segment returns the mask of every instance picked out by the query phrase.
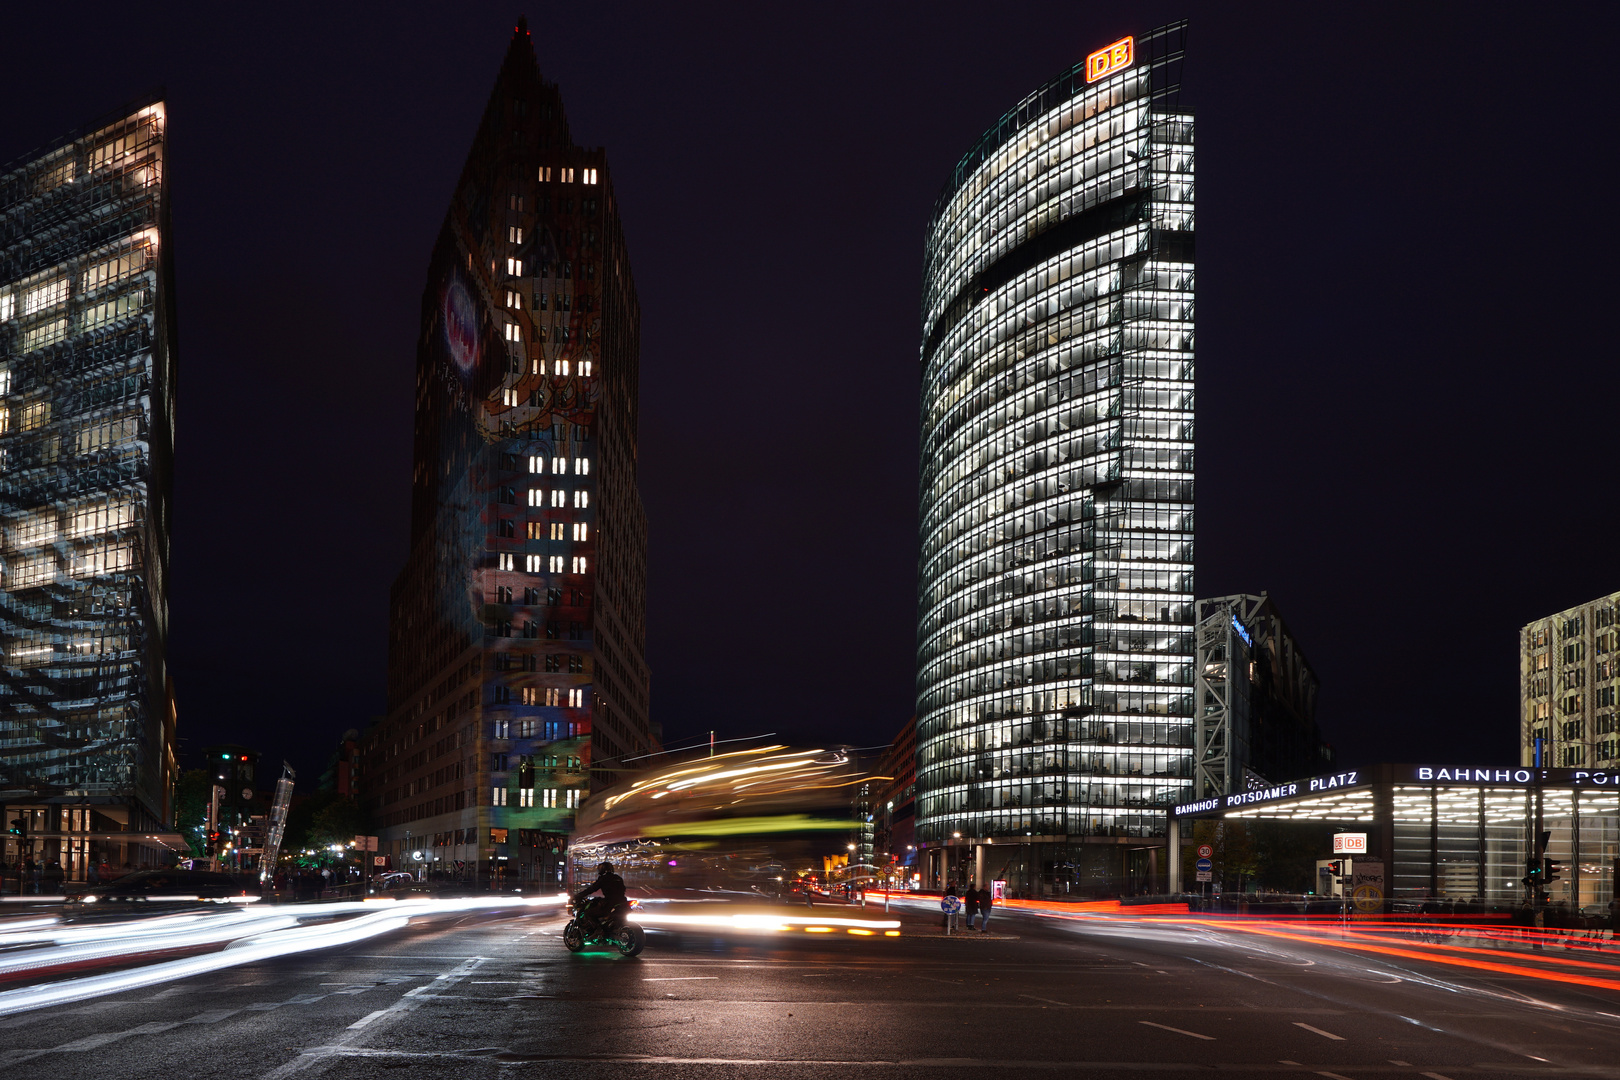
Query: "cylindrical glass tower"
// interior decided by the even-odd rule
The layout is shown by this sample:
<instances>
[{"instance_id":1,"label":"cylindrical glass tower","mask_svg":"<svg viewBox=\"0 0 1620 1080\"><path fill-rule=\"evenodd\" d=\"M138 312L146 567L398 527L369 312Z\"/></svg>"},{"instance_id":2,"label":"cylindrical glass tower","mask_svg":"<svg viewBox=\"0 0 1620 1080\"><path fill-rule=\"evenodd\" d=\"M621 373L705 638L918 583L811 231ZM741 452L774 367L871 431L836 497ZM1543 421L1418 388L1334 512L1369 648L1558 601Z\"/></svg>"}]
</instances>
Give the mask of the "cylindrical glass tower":
<instances>
[{"instance_id":1,"label":"cylindrical glass tower","mask_svg":"<svg viewBox=\"0 0 1620 1080\"><path fill-rule=\"evenodd\" d=\"M1188 792L1192 773L1194 312L1193 118L1178 102L1185 22L1103 48L1014 107L961 159L935 209L927 241L922 333L917 820L926 880L1003 877L1019 895L1102 894L1151 887L1167 807Z\"/></svg>"}]
</instances>

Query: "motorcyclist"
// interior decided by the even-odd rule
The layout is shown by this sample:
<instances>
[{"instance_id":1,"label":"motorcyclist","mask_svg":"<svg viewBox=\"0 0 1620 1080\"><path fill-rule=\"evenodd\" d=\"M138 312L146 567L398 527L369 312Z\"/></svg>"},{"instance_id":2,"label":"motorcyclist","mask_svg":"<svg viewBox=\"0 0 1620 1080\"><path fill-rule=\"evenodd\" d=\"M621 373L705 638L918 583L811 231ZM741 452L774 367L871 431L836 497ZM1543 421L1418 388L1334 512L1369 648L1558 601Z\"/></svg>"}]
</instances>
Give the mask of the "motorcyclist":
<instances>
[{"instance_id":1,"label":"motorcyclist","mask_svg":"<svg viewBox=\"0 0 1620 1080\"><path fill-rule=\"evenodd\" d=\"M589 906L584 909L584 916L599 927L606 927L617 913L629 908L624 881L614 870L612 862L604 861L598 865L596 880L574 895L575 903L583 903L592 893L600 891L602 895L592 900Z\"/></svg>"}]
</instances>

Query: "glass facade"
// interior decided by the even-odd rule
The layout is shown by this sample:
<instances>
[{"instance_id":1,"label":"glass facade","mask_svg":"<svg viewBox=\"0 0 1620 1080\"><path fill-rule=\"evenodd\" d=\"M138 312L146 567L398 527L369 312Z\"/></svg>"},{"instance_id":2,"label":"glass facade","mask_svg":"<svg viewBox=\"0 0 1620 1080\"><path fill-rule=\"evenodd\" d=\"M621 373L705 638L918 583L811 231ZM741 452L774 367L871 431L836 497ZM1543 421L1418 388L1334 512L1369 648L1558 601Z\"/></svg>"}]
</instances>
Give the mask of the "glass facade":
<instances>
[{"instance_id":1,"label":"glass facade","mask_svg":"<svg viewBox=\"0 0 1620 1080\"><path fill-rule=\"evenodd\" d=\"M1127 861L1078 856L1075 844L1126 847L1129 839L1163 836L1164 808L1183 796L1191 783L1193 627L1194 185L1192 116L1178 105L1184 22L1134 40L1131 64L1088 83L1086 63L1047 84L1005 115L960 162L937 205L928 233L922 327L918 726L918 832L933 847L1009 838L1055 847L1033 860L1027 890L1086 891L1074 875L1117 879Z\"/></svg>"},{"instance_id":2,"label":"glass facade","mask_svg":"<svg viewBox=\"0 0 1620 1080\"><path fill-rule=\"evenodd\" d=\"M401 866L555 885L577 806L621 761L651 748L644 653L645 525L636 478L639 312L606 153L572 142L558 87L542 79L526 27L515 32L430 261L418 350L411 553L392 593L388 715L364 740L363 798L382 826L381 845Z\"/></svg>"},{"instance_id":3,"label":"glass facade","mask_svg":"<svg viewBox=\"0 0 1620 1080\"><path fill-rule=\"evenodd\" d=\"M164 853L149 836L167 829L175 771L173 702L166 664L175 363L172 274L169 262L165 107L151 99L72 135L0 173L0 514L4 514L0 569L0 779L6 819L27 822L27 844L8 838L3 858L61 862L68 880L84 880L90 861L142 864Z\"/></svg>"},{"instance_id":4,"label":"glass facade","mask_svg":"<svg viewBox=\"0 0 1620 1080\"><path fill-rule=\"evenodd\" d=\"M1175 807L1183 882L1192 856L1191 824L1196 818L1324 824L1367 834L1366 852L1354 856L1359 875L1370 873L1377 883L1376 901L1387 899L1395 911L1414 910L1429 902L1484 904L1500 909L1517 907L1532 897L1526 883L1527 863L1547 860L1556 865L1557 880L1544 884L1545 904L1561 911L1606 916L1615 892L1615 870L1620 848L1620 775L1600 770L1545 768L1456 768L1383 765ZM1322 860L1332 858L1323 834Z\"/></svg>"}]
</instances>

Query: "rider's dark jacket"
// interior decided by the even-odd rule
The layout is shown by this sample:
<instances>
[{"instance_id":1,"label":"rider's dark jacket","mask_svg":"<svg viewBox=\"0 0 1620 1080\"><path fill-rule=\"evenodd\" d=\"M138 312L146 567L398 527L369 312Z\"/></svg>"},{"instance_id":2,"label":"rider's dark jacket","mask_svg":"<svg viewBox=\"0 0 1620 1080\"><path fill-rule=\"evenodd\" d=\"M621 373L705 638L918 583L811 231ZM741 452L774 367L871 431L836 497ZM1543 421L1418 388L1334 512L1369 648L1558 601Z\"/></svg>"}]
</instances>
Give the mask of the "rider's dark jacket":
<instances>
[{"instance_id":1,"label":"rider's dark jacket","mask_svg":"<svg viewBox=\"0 0 1620 1080\"><path fill-rule=\"evenodd\" d=\"M576 894L576 899L582 900L600 889L605 902L614 907L624 905L627 901L625 885L622 878L617 874L610 871L599 875L597 879Z\"/></svg>"}]
</instances>

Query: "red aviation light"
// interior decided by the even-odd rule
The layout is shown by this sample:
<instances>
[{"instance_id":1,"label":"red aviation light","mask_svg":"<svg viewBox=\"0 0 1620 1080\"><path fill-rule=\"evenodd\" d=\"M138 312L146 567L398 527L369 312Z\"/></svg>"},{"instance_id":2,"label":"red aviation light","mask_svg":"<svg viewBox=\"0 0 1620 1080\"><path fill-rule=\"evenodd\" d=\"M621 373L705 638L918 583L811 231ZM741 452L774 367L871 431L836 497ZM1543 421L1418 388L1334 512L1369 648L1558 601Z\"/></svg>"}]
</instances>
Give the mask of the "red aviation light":
<instances>
[{"instance_id":1,"label":"red aviation light","mask_svg":"<svg viewBox=\"0 0 1620 1080\"><path fill-rule=\"evenodd\" d=\"M1091 83L1131 65L1134 60L1134 38L1129 35L1111 44L1089 54L1085 61L1085 75L1087 83Z\"/></svg>"}]
</instances>

